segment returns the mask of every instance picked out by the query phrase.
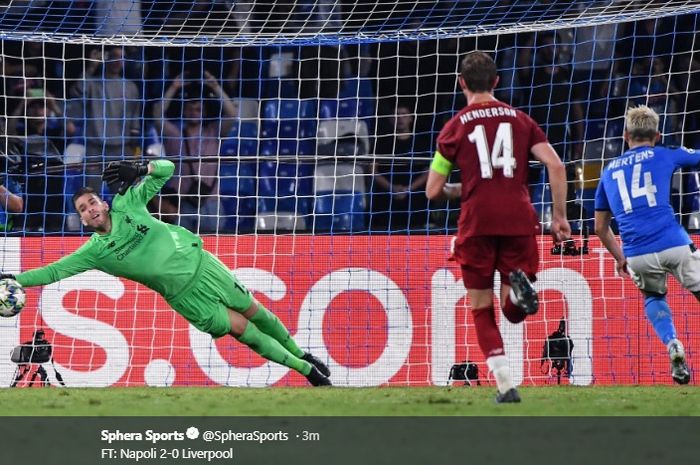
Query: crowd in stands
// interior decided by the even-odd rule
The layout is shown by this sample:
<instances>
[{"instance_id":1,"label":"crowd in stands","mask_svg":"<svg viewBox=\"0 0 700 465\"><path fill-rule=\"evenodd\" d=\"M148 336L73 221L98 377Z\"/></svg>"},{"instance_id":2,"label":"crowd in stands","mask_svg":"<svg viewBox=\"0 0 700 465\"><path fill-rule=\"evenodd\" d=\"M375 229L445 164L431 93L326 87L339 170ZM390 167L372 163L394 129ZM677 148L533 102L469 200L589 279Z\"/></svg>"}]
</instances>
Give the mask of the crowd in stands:
<instances>
[{"instance_id":1,"label":"crowd in stands","mask_svg":"<svg viewBox=\"0 0 700 465\"><path fill-rule=\"evenodd\" d=\"M493 50L502 74L496 97L530 114L540 124L567 167L570 183L569 216L580 227L592 217L592 193L603 161L622 153L622 115L629 104L645 103L661 114L664 143L700 147L700 64L692 52L696 15L511 35L314 46L184 47L91 46L2 40L1 44L0 113L6 138L0 194L0 221L6 231L80 231L70 220L70 195L83 184L103 191L100 175L107 161L162 156L178 162L176 175L150 207L164 219L201 232L291 231L357 233L424 233L454 228L456 205L428 203L423 192L438 130L465 102L455 83L459 57L472 49ZM541 170L534 166L531 175L531 195L543 223L547 221L549 199ZM677 181L676 210L690 212L698 202L681 193L699 189L686 174ZM215 15L202 15L201 27L222 28ZM166 18L165 24L179 24L176 18ZM195 2L206 12L208 2Z\"/></svg>"}]
</instances>

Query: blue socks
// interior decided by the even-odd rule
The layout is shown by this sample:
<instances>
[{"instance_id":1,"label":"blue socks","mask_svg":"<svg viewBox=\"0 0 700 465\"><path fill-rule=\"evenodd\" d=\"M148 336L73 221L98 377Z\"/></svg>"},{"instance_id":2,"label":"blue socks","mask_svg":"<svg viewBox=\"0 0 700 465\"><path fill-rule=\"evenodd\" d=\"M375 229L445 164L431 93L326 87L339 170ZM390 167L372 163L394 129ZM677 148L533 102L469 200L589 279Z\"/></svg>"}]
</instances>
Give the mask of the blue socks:
<instances>
[{"instance_id":1,"label":"blue socks","mask_svg":"<svg viewBox=\"0 0 700 465\"><path fill-rule=\"evenodd\" d=\"M645 312L657 335L664 345L667 345L669 341L676 338L676 331L672 321L671 310L666 301L665 296L650 296L645 298Z\"/></svg>"}]
</instances>

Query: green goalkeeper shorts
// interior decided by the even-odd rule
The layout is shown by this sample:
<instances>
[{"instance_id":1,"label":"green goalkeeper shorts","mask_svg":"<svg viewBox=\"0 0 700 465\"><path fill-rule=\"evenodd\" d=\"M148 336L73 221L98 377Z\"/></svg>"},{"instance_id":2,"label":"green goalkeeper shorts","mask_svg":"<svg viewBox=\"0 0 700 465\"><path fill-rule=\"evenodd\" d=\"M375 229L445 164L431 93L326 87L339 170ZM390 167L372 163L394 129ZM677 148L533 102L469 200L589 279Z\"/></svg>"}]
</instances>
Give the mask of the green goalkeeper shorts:
<instances>
[{"instance_id":1,"label":"green goalkeeper shorts","mask_svg":"<svg viewBox=\"0 0 700 465\"><path fill-rule=\"evenodd\" d=\"M198 282L184 294L178 296L169 302L172 308L180 314L199 330L209 334L216 339L232 332L229 316L229 308L239 312L244 312L252 305L253 298L249 290L238 281L230 270L216 257L204 250L201 267L198 277Z\"/></svg>"}]
</instances>

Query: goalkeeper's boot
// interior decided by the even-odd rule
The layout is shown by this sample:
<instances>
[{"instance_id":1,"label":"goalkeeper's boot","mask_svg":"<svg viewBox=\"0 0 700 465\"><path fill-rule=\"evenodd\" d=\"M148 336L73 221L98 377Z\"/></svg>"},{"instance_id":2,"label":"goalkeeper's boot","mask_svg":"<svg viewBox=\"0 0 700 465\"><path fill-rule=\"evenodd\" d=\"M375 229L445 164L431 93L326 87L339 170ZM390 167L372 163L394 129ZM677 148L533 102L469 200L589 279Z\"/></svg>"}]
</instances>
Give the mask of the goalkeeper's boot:
<instances>
[{"instance_id":1,"label":"goalkeeper's boot","mask_svg":"<svg viewBox=\"0 0 700 465\"><path fill-rule=\"evenodd\" d=\"M313 355L309 352L305 352L301 358L306 361L310 363L318 369L324 376L329 377L331 374L330 370L327 365L318 358Z\"/></svg>"},{"instance_id":2,"label":"goalkeeper's boot","mask_svg":"<svg viewBox=\"0 0 700 465\"><path fill-rule=\"evenodd\" d=\"M679 341L674 339L669 343L668 348L669 356L671 360L671 365L672 377L675 382L682 385L688 384L690 377L690 372L687 365L683 346Z\"/></svg>"},{"instance_id":3,"label":"goalkeeper's boot","mask_svg":"<svg viewBox=\"0 0 700 465\"><path fill-rule=\"evenodd\" d=\"M501 404L502 403L520 403L521 399L518 392L515 388L512 388L507 391L503 393L498 392L494 402Z\"/></svg>"},{"instance_id":4,"label":"goalkeeper's boot","mask_svg":"<svg viewBox=\"0 0 700 465\"><path fill-rule=\"evenodd\" d=\"M510 273L509 276L512 290L516 300L515 304L527 315L532 315L537 313L539 304L537 292L525 273L519 269Z\"/></svg>"},{"instance_id":5,"label":"goalkeeper's boot","mask_svg":"<svg viewBox=\"0 0 700 465\"><path fill-rule=\"evenodd\" d=\"M312 386L332 386L331 381L325 376L313 365L311 371L307 376L306 374L306 378Z\"/></svg>"}]
</instances>

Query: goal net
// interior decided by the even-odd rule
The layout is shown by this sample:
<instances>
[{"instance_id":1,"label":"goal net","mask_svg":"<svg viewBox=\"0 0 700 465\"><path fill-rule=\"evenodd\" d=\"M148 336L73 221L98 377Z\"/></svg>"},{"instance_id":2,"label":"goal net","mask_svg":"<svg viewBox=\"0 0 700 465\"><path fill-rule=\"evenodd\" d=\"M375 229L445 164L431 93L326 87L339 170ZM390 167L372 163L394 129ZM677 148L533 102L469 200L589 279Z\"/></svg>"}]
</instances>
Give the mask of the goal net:
<instances>
[{"instance_id":1,"label":"goal net","mask_svg":"<svg viewBox=\"0 0 700 465\"><path fill-rule=\"evenodd\" d=\"M577 248L554 252L547 231L551 216L551 197L543 167L530 165L530 194L544 231L539 240L542 262L536 285L541 295L541 312L521 325L499 322L516 382L527 384L669 383L671 379L665 351L645 319L642 300L632 283L615 275L614 262L597 240L586 237L592 229L594 191L604 162L622 153L623 113L629 105L645 103L661 114L663 143L700 147L700 62L695 53L699 5L682 1L501 2L491 1L249 1L9 1L0 7L2 169L0 261L2 271L15 273L49 263L74 251L90 236L73 210L71 196L82 186L92 186L110 202L115 194L99 178L106 161L166 158L176 162L176 174L148 207L156 217L204 235L205 247L219 257L290 329L298 343L330 364L336 386L445 385L453 363L470 362L476 365L480 385L494 384L479 350L458 265L447 260L460 205L425 200L425 182L438 131L466 102L456 82L460 57L475 48L493 53L499 68L498 98L527 112L538 121L567 167L569 186L568 210ZM28 305L18 317L0 320L0 355L31 339L40 328L52 345L54 362L68 386L199 385L263 386L304 384L302 376L263 360L230 337L215 340L192 327L149 289L95 270L28 292ZM695 170L675 174L672 200L679 222L692 231L700 230L700 178ZM692 365L698 341L700 312L693 298L673 283L668 299ZM18 374L18 365L0 357L0 385L9 386ZM9 192L24 200L22 212ZM548 339L561 326L566 337L558 336ZM29 371L19 385L31 383Z\"/></svg>"}]
</instances>

